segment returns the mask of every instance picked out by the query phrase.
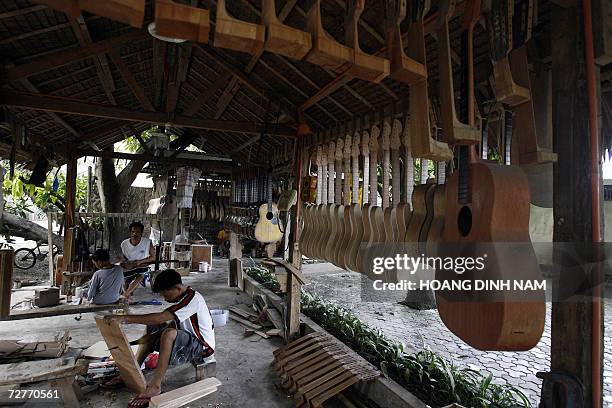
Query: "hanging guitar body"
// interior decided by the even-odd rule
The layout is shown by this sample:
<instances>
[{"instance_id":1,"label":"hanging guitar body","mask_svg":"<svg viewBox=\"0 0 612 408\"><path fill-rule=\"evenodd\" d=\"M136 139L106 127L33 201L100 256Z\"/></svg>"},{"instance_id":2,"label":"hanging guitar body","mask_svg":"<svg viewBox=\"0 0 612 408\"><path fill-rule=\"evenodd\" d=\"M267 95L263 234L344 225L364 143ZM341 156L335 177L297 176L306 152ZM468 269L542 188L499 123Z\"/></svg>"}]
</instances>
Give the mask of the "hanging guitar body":
<instances>
[{"instance_id":1,"label":"hanging guitar body","mask_svg":"<svg viewBox=\"0 0 612 408\"><path fill-rule=\"evenodd\" d=\"M462 204L457 200L459 188L459 172L455 172L446 182L446 217L443 236L445 256L451 250L453 256L482 257L486 251L483 270L467 270L461 275L450 269L436 269L436 279L442 281L473 279L488 281L516 281L541 280L541 275L529 235L530 192L526 175L520 168L483 162L469 163L469 184L473 190L468 204ZM468 344L480 350L517 351L528 350L537 344L543 332L545 320L544 291L454 291L440 290L435 293L439 315L450 330Z\"/></svg>"},{"instance_id":2,"label":"hanging guitar body","mask_svg":"<svg viewBox=\"0 0 612 408\"><path fill-rule=\"evenodd\" d=\"M283 236L283 229L281 221L279 218L279 211L276 204L271 204L271 207L267 204L262 204L259 208L259 219L255 227L254 234L256 240L262 243L271 243L278 242Z\"/></svg>"}]
</instances>

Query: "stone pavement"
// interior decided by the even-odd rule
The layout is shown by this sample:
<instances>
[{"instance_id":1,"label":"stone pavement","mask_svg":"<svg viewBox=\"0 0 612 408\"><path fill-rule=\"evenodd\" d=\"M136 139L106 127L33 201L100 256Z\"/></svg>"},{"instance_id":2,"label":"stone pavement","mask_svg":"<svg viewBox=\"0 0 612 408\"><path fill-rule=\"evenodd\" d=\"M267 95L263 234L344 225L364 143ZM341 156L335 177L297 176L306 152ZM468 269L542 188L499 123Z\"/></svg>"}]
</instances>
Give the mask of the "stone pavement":
<instances>
[{"instance_id":1,"label":"stone pavement","mask_svg":"<svg viewBox=\"0 0 612 408\"><path fill-rule=\"evenodd\" d=\"M545 332L537 346L526 352L486 352L473 349L449 331L442 322L436 310L418 311L399 304L405 298L405 292L375 291L372 287L372 281L360 274L346 271L328 263L304 264L303 271L310 281L305 289L320 295L325 299L334 301L352 310L359 318L372 327L381 329L390 339L404 343L409 353L428 348L444 356L458 366L493 374L494 382L501 384L505 383L516 387L528 397L534 407L538 407L541 382L535 375L538 371L548 371L550 363L550 304L548 304ZM612 302L607 301L605 308L606 327L604 351L604 407L612 407Z\"/></svg>"}]
</instances>

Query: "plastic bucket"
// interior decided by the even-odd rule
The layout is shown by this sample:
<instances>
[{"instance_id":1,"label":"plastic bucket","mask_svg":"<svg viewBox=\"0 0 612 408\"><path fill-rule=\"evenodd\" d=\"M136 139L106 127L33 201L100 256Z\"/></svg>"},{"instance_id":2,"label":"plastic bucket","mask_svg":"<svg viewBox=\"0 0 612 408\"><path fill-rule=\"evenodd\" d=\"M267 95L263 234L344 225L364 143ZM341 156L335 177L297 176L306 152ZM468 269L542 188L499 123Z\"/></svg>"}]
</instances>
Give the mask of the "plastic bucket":
<instances>
[{"instance_id":1,"label":"plastic bucket","mask_svg":"<svg viewBox=\"0 0 612 408\"><path fill-rule=\"evenodd\" d=\"M199 263L199 271L202 272L206 273L207 272L210 270L210 266L208 262L203 261Z\"/></svg>"},{"instance_id":2,"label":"plastic bucket","mask_svg":"<svg viewBox=\"0 0 612 408\"><path fill-rule=\"evenodd\" d=\"M225 326L227 323L229 316L229 310L222 310L214 309L210 311L212 318L214 326L217 327Z\"/></svg>"}]
</instances>

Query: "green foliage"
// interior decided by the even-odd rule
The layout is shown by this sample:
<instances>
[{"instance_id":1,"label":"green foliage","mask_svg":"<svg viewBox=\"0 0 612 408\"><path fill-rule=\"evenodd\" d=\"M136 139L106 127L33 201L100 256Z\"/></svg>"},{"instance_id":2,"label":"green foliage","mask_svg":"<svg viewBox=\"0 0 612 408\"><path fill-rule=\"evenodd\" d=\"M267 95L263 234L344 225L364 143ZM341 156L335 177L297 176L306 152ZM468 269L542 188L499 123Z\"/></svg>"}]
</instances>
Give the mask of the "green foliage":
<instances>
[{"instance_id":1,"label":"green foliage","mask_svg":"<svg viewBox=\"0 0 612 408\"><path fill-rule=\"evenodd\" d=\"M10 178L7 172L4 178L2 187L5 198L11 198L5 202L5 208L8 212L25 218L27 214L32 212L30 203L43 210L58 210L63 211L64 207L63 203L66 193L66 185L65 174L59 172L58 177L59 185L57 191L53 192L53 182L56 171L50 171L42 187L27 183L30 176L30 172L23 169L16 169L13 178ZM86 203L87 181L87 177L83 175L77 178L75 207L78 211L80 206Z\"/></svg>"},{"instance_id":2,"label":"green foliage","mask_svg":"<svg viewBox=\"0 0 612 408\"><path fill-rule=\"evenodd\" d=\"M134 136L130 136L123 141L124 143L125 150L131 153L137 152L141 147L139 142ZM153 126L153 127L144 131L140 134L141 138L146 142L151 138L151 132L158 131L158 126Z\"/></svg>"},{"instance_id":3,"label":"green foliage","mask_svg":"<svg viewBox=\"0 0 612 408\"><path fill-rule=\"evenodd\" d=\"M492 377L470 369L459 368L429 349L413 354L406 353L403 344L388 339L381 331L370 328L351 312L343 307L302 290L301 305L302 312L350 347L371 363L380 368L382 373L399 383L426 403L436 407L441 407L454 403L477 408L526 408L531 406L526 396L519 390L511 386L495 384ZM278 286L275 276L266 269L258 266L250 268L245 268L245 272L264 286L272 290Z\"/></svg>"}]
</instances>

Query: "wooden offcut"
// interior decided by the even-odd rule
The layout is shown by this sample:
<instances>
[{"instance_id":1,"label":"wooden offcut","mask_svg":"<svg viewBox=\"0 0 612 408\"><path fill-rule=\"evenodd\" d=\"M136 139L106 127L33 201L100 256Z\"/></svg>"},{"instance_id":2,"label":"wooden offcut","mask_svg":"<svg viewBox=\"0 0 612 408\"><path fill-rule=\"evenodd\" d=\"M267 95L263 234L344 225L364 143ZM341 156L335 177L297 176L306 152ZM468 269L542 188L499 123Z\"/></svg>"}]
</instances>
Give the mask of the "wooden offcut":
<instances>
[{"instance_id":1,"label":"wooden offcut","mask_svg":"<svg viewBox=\"0 0 612 408\"><path fill-rule=\"evenodd\" d=\"M260 53L263 49L265 38L265 26L239 20L229 15L226 9L226 0L218 0L217 5L215 34L214 45L216 47L225 48L247 53L253 55Z\"/></svg>"},{"instance_id":2,"label":"wooden offcut","mask_svg":"<svg viewBox=\"0 0 612 408\"><path fill-rule=\"evenodd\" d=\"M146 382L130 346L128 340L123 331L120 325L117 321L113 321L109 322L105 321L103 316L95 316L96 323L119 370L120 375L127 387L137 392L143 392L146 388Z\"/></svg>"},{"instance_id":3,"label":"wooden offcut","mask_svg":"<svg viewBox=\"0 0 612 408\"><path fill-rule=\"evenodd\" d=\"M2 249L0 252L0 318L8 317L10 313L11 293L12 285L13 265L14 251L11 249Z\"/></svg>"},{"instance_id":4,"label":"wooden offcut","mask_svg":"<svg viewBox=\"0 0 612 408\"><path fill-rule=\"evenodd\" d=\"M70 357L68 358L61 358L33 361L0 365L0 385L22 384L48 380L70 376L79 375L83 375L87 372L88 364L83 359L76 363L74 358Z\"/></svg>"},{"instance_id":5,"label":"wooden offcut","mask_svg":"<svg viewBox=\"0 0 612 408\"><path fill-rule=\"evenodd\" d=\"M43 358L57 358L62 356L66 351L68 347L67 344L70 339L69 332L67 329L61 337L58 335L54 341L24 342L17 340L0 340L0 358L30 357Z\"/></svg>"},{"instance_id":6,"label":"wooden offcut","mask_svg":"<svg viewBox=\"0 0 612 408\"><path fill-rule=\"evenodd\" d=\"M178 408L184 405L217 391L217 388L222 384L216 377L211 377L183 387L175 389L151 398L149 405L152 408Z\"/></svg>"}]
</instances>

